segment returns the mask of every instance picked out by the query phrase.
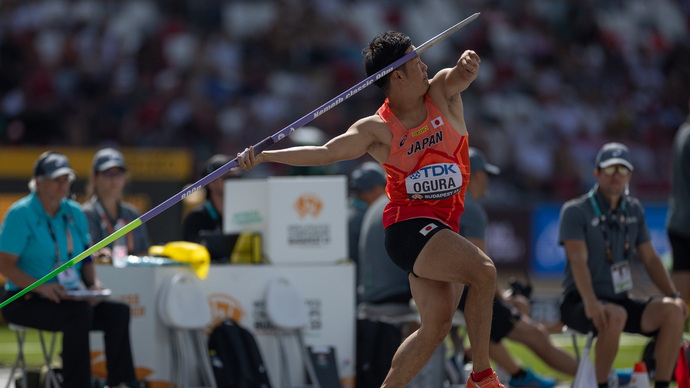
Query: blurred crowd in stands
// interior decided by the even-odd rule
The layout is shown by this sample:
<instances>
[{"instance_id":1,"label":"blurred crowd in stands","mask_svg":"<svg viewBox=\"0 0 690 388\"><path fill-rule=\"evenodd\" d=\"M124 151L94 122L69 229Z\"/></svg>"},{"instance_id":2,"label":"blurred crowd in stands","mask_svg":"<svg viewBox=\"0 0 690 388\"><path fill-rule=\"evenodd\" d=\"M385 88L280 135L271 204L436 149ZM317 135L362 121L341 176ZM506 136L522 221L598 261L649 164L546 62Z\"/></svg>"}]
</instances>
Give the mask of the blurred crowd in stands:
<instances>
[{"instance_id":1,"label":"blurred crowd in stands","mask_svg":"<svg viewBox=\"0 0 690 388\"><path fill-rule=\"evenodd\" d=\"M480 76L463 95L471 145L484 151L504 172L491 183L493 201L516 204L536 200L565 200L591 187L593 162L600 146L611 140L628 144L636 167L633 194L643 199L665 201L668 194L670 145L677 127L686 119L690 86L690 0L524 0L244 0L0 0L0 145L190 147L199 165L214 153L234 154L285 127L365 78L361 51L376 34L390 29L406 32L417 46L476 11L481 17L422 55L431 75L443 67L452 66L466 48L475 50L482 59ZM383 94L373 85L313 122L329 138L341 132L358 117L374 113L383 101ZM283 174L285 167L275 165L262 173ZM344 174L355 164L341 166Z\"/></svg>"}]
</instances>

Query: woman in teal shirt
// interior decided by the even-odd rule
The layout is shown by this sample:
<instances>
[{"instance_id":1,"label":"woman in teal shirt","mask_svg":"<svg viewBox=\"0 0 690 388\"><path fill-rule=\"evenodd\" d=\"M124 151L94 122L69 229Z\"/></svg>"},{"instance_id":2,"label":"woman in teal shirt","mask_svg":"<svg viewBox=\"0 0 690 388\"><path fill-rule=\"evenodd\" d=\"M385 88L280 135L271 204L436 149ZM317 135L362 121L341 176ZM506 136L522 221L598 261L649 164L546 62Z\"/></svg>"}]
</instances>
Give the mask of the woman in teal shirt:
<instances>
[{"instance_id":1,"label":"woman in teal shirt","mask_svg":"<svg viewBox=\"0 0 690 388\"><path fill-rule=\"evenodd\" d=\"M88 289L100 289L101 285L92 262L85 259L37 287L24 298L20 298L2 308L2 314L8 322L42 330L63 332L63 388L75 387L86 388L91 387L89 336L89 330L104 331L109 387L121 384L130 386L136 384L129 337L129 308L126 304L110 301L96 302L70 299L66 290L80 287L82 282ZM7 212L0 228L0 270L7 279L4 296L5 300L85 250L89 245L88 223L78 203L66 198L75 175L66 156L53 152L46 152L40 156L34 165L34 176L30 183L31 193L13 204Z\"/></svg>"}]
</instances>

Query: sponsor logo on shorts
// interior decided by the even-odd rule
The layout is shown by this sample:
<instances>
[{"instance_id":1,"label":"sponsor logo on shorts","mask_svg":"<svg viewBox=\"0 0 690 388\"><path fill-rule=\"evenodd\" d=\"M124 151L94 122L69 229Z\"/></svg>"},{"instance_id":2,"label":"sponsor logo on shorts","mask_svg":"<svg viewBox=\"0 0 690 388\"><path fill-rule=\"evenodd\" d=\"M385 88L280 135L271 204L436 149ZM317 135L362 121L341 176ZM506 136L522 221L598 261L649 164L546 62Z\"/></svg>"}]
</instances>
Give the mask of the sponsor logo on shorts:
<instances>
[{"instance_id":1,"label":"sponsor logo on shorts","mask_svg":"<svg viewBox=\"0 0 690 388\"><path fill-rule=\"evenodd\" d=\"M430 223L418 232L424 236L425 236L434 229L438 227L435 223Z\"/></svg>"}]
</instances>

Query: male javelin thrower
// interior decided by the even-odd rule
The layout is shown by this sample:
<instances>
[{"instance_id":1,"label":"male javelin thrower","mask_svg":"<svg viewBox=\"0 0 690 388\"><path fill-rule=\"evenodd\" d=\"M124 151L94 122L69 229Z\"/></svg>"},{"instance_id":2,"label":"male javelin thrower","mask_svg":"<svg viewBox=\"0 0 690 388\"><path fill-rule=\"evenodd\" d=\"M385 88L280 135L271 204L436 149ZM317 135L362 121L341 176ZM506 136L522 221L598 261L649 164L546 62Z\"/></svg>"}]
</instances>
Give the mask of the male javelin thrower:
<instances>
[{"instance_id":1,"label":"male javelin thrower","mask_svg":"<svg viewBox=\"0 0 690 388\"><path fill-rule=\"evenodd\" d=\"M255 154L252 146L238 155L239 166L247 171L262 162L274 162L297 166L325 165L362 156L367 152L385 168L388 182L386 190L390 201L384 212L385 244L388 254L397 265L408 272L413 297L420 312L422 326L401 344L393 359L391 368L383 384L387 388L402 388L418 374L451 329L452 316L459 302L464 284L469 286L466 304L465 317L473 353L474 369L468 379L467 387L499 388L503 386L490 366L488 351L496 271L492 261L482 251L458 234L458 221L464 209L464 199L470 173L467 130L464 119L461 92L469 86L478 74L480 58L474 51L466 50L454 67L441 70L429 81L427 67L417 56L375 81L388 98L375 114L358 120L344 133L332 139L322 146L302 146ZM365 72L370 76L415 49L405 34L391 31L375 38L364 51Z\"/></svg>"}]
</instances>

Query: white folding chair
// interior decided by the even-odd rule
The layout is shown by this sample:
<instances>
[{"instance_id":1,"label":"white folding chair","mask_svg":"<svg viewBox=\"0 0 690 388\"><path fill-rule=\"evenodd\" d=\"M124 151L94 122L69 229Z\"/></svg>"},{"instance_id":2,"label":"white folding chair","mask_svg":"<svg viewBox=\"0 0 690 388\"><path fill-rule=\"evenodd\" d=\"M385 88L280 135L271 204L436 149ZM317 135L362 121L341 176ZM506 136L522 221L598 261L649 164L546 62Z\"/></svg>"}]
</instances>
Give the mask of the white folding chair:
<instances>
[{"instance_id":1,"label":"white folding chair","mask_svg":"<svg viewBox=\"0 0 690 388\"><path fill-rule=\"evenodd\" d=\"M598 386L595 372L595 368L589 356L593 342L594 334L591 330L586 334L580 332L563 325L562 332L567 334L571 334L576 358L578 361L578 368L572 386L574 388L583 388L596 387ZM576 337L580 335L586 335L587 339L581 354L580 354Z\"/></svg>"},{"instance_id":2,"label":"white folding chair","mask_svg":"<svg viewBox=\"0 0 690 388\"><path fill-rule=\"evenodd\" d=\"M8 328L15 332L18 346L18 350L17 357L9 375L10 377L5 388L9 388L11 382L18 366L21 366L22 376L22 388L27 388L27 372L26 363L24 355L24 346L26 339L26 335L29 328L27 327L12 323L8 323ZM42 352L47 368L47 372L45 382L45 388L57 388L61 387L51 366L52 360L55 348L56 336L57 332L52 332L50 349L46 347L44 335L44 331L38 329L39 338L41 345Z\"/></svg>"},{"instance_id":3,"label":"white folding chair","mask_svg":"<svg viewBox=\"0 0 690 388\"><path fill-rule=\"evenodd\" d=\"M278 277L269 281L267 288L265 300L267 315L271 323L275 326L280 351L281 365L281 383L283 388L289 388L291 384L288 361L284 341L284 334L296 334L304 364L314 387L321 388L318 379L303 339L302 329L309 323L309 315L304 299L292 286L287 278L283 277Z\"/></svg>"},{"instance_id":4,"label":"white folding chair","mask_svg":"<svg viewBox=\"0 0 690 388\"><path fill-rule=\"evenodd\" d=\"M189 376L186 368L191 361L185 351L188 341L193 348L200 367L199 371L202 381L207 387L216 388L216 384L209 356L208 345L203 330L211 320L211 312L210 307L198 284L196 277L190 274L181 273L172 276L163 286L159 292L157 310L160 318L170 331L172 352L171 386L185 388L189 387Z\"/></svg>"}]
</instances>

